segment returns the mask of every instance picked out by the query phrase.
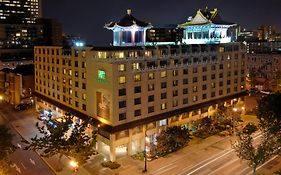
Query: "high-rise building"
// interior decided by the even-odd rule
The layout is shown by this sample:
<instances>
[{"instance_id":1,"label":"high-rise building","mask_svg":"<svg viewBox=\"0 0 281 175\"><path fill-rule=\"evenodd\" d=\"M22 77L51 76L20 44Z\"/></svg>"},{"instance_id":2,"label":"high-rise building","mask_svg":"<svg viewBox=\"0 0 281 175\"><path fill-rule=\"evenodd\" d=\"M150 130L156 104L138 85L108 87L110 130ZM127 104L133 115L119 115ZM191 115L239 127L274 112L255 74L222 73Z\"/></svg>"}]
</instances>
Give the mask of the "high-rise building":
<instances>
[{"instance_id":1,"label":"high-rise building","mask_svg":"<svg viewBox=\"0 0 281 175\"><path fill-rule=\"evenodd\" d=\"M41 17L41 0L0 0L0 23L7 23L11 24L12 23L35 23L36 19L40 17Z\"/></svg>"}]
</instances>

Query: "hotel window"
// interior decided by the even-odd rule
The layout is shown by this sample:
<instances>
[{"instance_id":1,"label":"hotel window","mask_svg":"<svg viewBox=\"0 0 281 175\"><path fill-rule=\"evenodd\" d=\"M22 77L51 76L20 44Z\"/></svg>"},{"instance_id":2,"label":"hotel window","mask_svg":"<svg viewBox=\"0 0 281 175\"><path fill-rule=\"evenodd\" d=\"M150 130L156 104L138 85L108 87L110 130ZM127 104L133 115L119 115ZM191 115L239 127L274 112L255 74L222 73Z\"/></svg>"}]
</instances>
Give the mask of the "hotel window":
<instances>
[{"instance_id":1,"label":"hotel window","mask_svg":"<svg viewBox=\"0 0 281 175\"><path fill-rule=\"evenodd\" d=\"M211 92L211 97L215 97L215 92Z\"/></svg>"},{"instance_id":2,"label":"hotel window","mask_svg":"<svg viewBox=\"0 0 281 175\"><path fill-rule=\"evenodd\" d=\"M219 90L219 95L223 95L223 90Z\"/></svg>"},{"instance_id":3,"label":"hotel window","mask_svg":"<svg viewBox=\"0 0 281 175\"><path fill-rule=\"evenodd\" d=\"M183 69L183 73L184 75L188 74L188 69Z\"/></svg>"},{"instance_id":4,"label":"hotel window","mask_svg":"<svg viewBox=\"0 0 281 175\"><path fill-rule=\"evenodd\" d=\"M69 81L69 85L72 85L72 80L70 79Z\"/></svg>"},{"instance_id":5,"label":"hotel window","mask_svg":"<svg viewBox=\"0 0 281 175\"><path fill-rule=\"evenodd\" d=\"M178 100L174 100L173 103L173 107L179 106L178 105Z\"/></svg>"},{"instance_id":6,"label":"hotel window","mask_svg":"<svg viewBox=\"0 0 281 175\"><path fill-rule=\"evenodd\" d=\"M183 84L188 84L188 79L183 79Z\"/></svg>"},{"instance_id":7,"label":"hotel window","mask_svg":"<svg viewBox=\"0 0 281 175\"><path fill-rule=\"evenodd\" d=\"M197 83L198 81L197 77L193 77L193 83Z\"/></svg>"},{"instance_id":8,"label":"hotel window","mask_svg":"<svg viewBox=\"0 0 281 175\"><path fill-rule=\"evenodd\" d=\"M219 78L223 78L223 73L220 73L219 76Z\"/></svg>"},{"instance_id":9,"label":"hotel window","mask_svg":"<svg viewBox=\"0 0 281 175\"><path fill-rule=\"evenodd\" d=\"M86 83L82 83L82 89L84 89L85 91L86 87Z\"/></svg>"},{"instance_id":10,"label":"hotel window","mask_svg":"<svg viewBox=\"0 0 281 175\"><path fill-rule=\"evenodd\" d=\"M154 95L150 95L149 97L148 95L148 102L153 102L154 100Z\"/></svg>"},{"instance_id":11,"label":"hotel window","mask_svg":"<svg viewBox=\"0 0 281 175\"><path fill-rule=\"evenodd\" d=\"M207 76L205 74L202 78L202 81L207 81Z\"/></svg>"},{"instance_id":12,"label":"hotel window","mask_svg":"<svg viewBox=\"0 0 281 175\"><path fill-rule=\"evenodd\" d=\"M193 92L197 92L198 91L197 86L193 86Z\"/></svg>"},{"instance_id":13,"label":"hotel window","mask_svg":"<svg viewBox=\"0 0 281 175\"><path fill-rule=\"evenodd\" d=\"M149 108L148 106L148 113L150 113L154 112L154 106L150 106Z\"/></svg>"},{"instance_id":14,"label":"hotel window","mask_svg":"<svg viewBox=\"0 0 281 175\"><path fill-rule=\"evenodd\" d=\"M134 111L134 115L135 117L140 116L141 116L141 109L136 110Z\"/></svg>"},{"instance_id":15,"label":"hotel window","mask_svg":"<svg viewBox=\"0 0 281 175\"><path fill-rule=\"evenodd\" d=\"M153 91L154 89L154 84L148 84L148 91Z\"/></svg>"},{"instance_id":16,"label":"hotel window","mask_svg":"<svg viewBox=\"0 0 281 175\"><path fill-rule=\"evenodd\" d=\"M141 98L135 98L134 101L134 105L138 105L141 104Z\"/></svg>"},{"instance_id":17,"label":"hotel window","mask_svg":"<svg viewBox=\"0 0 281 175\"><path fill-rule=\"evenodd\" d=\"M202 86L202 90L206 90L207 89L207 85L205 84L203 85Z\"/></svg>"},{"instance_id":18,"label":"hotel window","mask_svg":"<svg viewBox=\"0 0 281 175\"><path fill-rule=\"evenodd\" d=\"M188 88L184 88L183 90L183 94L188 94Z\"/></svg>"},{"instance_id":19,"label":"hotel window","mask_svg":"<svg viewBox=\"0 0 281 175\"><path fill-rule=\"evenodd\" d=\"M234 92L237 92L238 90L238 88L236 87L234 87Z\"/></svg>"},{"instance_id":20,"label":"hotel window","mask_svg":"<svg viewBox=\"0 0 281 175\"><path fill-rule=\"evenodd\" d=\"M136 82L141 81L141 75L140 74L136 74L135 76L134 74L134 81Z\"/></svg>"},{"instance_id":21,"label":"hotel window","mask_svg":"<svg viewBox=\"0 0 281 175\"><path fill-rule=\"evenodd\" d=\"M227 67L229 70L231 67L231 66L228 62Z\"/></svg>"},{"instance_id":22,"label":"hotel window","mask_svg":"<svg viewBox=\"0 0 281 175\"><path fill-rule=\"evenodd\" d=\"M140 63L134 63L132 64L133 70L139 70L140 68Z\"/></svg>"},{"instance_id":23,"label":"hotel window","mask_svg":"<svg viewBox=\"0 0 281 175\"><path fill-rule=\"evenodd\" d=\"M238 83L238 79L236 77L234 80L234 83Z\"/></svg>"},{"instance_id":24,"label":"hotel window","mask_svg":"<svg viewBox=\"0 0 281 175\"><path fill-rule=\"evenodd\" d=\"M244 77L241 77L241 82L244 82Z\"/></svg>"},{"instance_id":25,"label":"hotel window","mask_svg":"<svg viewBox=\"0 0 281 175\"><path fill-rule=\"evenodd\" d=\"M82 79L86 79L86 73L82 72Z\"/></svg>"},{"instance_id":26,"label":"hotel window","mask_svg":"<svg viewBox=\"0 0 281 175\"><path fill-rule=\"evenodd\" d=\"M79 87L79 85L78 81L75 81L75 87Z\"/></svg>"},{"instance_id":27,"label":"hotel window","mask_svg":"<svg viewBox=\"0 0 281 175\"><path fill-rule=\"evenodd\" d=\"M167 71L161 71L160 76L161 74L161 78L167 77Z\"/></svg>"},{"instance_id":28,"label":"hotel window","mask_svg":"<svg viewBox=\"0 0 281 175\"><path fill-rule=\"evenodd\" d=\"M79 98L78 97L78 93L79 92L75 91L75 97Z\"/></svg>"},{"instance_id":29,"label":"hotel window","mask_svg":"<svg viewBox=\"0 0 281 175\"><path fill-rule=\"evenodd\" d=\"M202 99L207 99L207 94L203 94L202 97Z\"/></svg>"},{"instance_id":30,"label":"hotel window","mask_svg":"<svg viewBox=\"0 0 281 175\"><path fill-rule=\"evenodd\" d=\"M69 98L69 104L72 105L72 98Z\"/></svg>"},{"instance_id":31,"label":"hotel window","mask_svg":"<svg viewBox=\"0 0 281 175\"><path fill-rule=\"evenodd\" d=\"M224 86L223 85L223 81L220 81L219 84L220 87Z\"/></svg>"},{"instance_id":32,"label":"hotel window","mask_svg":"<svg viewBox=\"0 0 281 175\"><path fill-rule=\"evenodd\" d=\"M124 76L120 76L119 79L119 84L123 84L126 83L126 77Z\"/></svg>"},{"instance_id":33,"label":"hotel window","mask_svg":"<svg viewBox=\"0 0 281 175\"><path fill-rule=\"evenodd\" d=\"M219 66L219 70L220 68L222 71L223 67L223 64L220 64Z\"/></svg>"},{"instance_id":34,"label":"hotel window","mask_svg":"<svg viewBox=\"0 0 281 175\"><path fill-rule=\"evenodd\" d=\"M173 82L173 86L178 86L178 80L174 80Z\"/></svg>"},{"instance_id":35,"label":"hotel window","mask_svg":"<svg viewBox=\"0 0 281 175\"><path fill-rule=\"evenodd\" d=\"M167 93L161 93L161 99L166 99L167 97Z\"/></svg>"},{"instance_id":36,"label":"hotel window","mask_svg":"<svg viewBox=\"0 0 281 175\"><path fill-rule=\"evenodd\" d=\"M79 76L78 71L75 71L75 77L78 77Z\"/></svg>"},{"instance_id":37,"label":"hotel window","mask_svg":"<svg viewBox=\"0 0 281 175\"><path fill-rule=\"evenodd\" d=\"M211 77L211 79L215 79L216 78L215 74L212 74Z\"/></svg>"},{"instance_id":38,"label":"hotel window","mask_svg":"<svg viewBox=\"0 0 281 175\"><path fill-rule=\"evenodd\" d=\"M125 100L123 101L119 101L119 108L125 108L126 106L126 101Z\"/></svg>"},{"instance_id":39,"label":"hotel window","mask_svg":"<svg viewBox=\"0 0 281 175\"><path fill-rule=\"evenodd\" d=\"M161 110L167 109L167 104L166 103L162 103L161 106Z\"/></svg>"},{"instance_id":40,"label":"hotel window","mask_svg":"<svg viewBox=\"0 0 281 175\"><path fill-rule=\"evenodd\" d=\"M125 68L125 64L119 64L118 67L118 71L122 72L126 70Z\"/></svg>"},{"instance_id":41,"label":"hotel window","mask_svg":"<svg viewBox=\"0 0 281 175\"><path fill-rule=\"evenodd\" d=\"M194 67L193 69L193 73L197 73L198 71L197 67Z\"/></svg>"},{"instance_id":42,"label":"hotel window","mask_svg":"<svg viewBox=\"0 0 281 175\"><path fill-rule=\"evenodd\" d=\"M82 93L82 99L85 100L86 100L86 94L84 93Z\"/></svg>"},{"instance_id":43,"label":"hotel window","mask_svg":"<svg viewBox=\"0 0 281 175\"><path fill-rule=\"evenodd\" d=\"M173 76L178 76L178 70L173 70Z\"/></svg>"},{"instance_id":44,"label":"hotel window","mask_svg":"<svg viewBox=\"0 0 281 175\"><path fill-rule=\"evenodd\" d=\"M211 88L215 88L216 87L215 82L212 82L211 84Z\"/></svg>"},{"instance_id":45,"label":"hotel window","mask_svg":"<svg viewBox=\"0 0 281 175\"><path fill-rule=\"evenodd\" d=\"M197 96L193 96L193 102L196 102L198 100Z\"/></svg>"},{"instance_id":46,"label":"hotel window","mask_svg":"<svg viewBox=\"0 0 281 175\"><path fill-rule=\"evenodd\" d=\"M86 110L86 105L84 104L82 104L82 108L85 112Z\"/></svg>"},{"instance_id":47,"label":"hotel window","mask_svg":"<svg viewBox=\"0 0 281 175\"><path fill-rule=\"evenodd\" d=\"M151 80L155 78L154 75L154 73L148 73L148 79Z\"/></svg>"},{"instance_id":48,"label":"hotel window","mask_svg":"<svg viewBox=\"0 0 281 175\"><path fill-rule=\"evenodd\" d=\"M230 88L227 88L227 93L230 93Z\"/></svg>"},{"instance_id":49,"label":"hotel window","mask_svg":"<svg viewBox=\"0 0 281 175\"><path fill-rule=\"evenodd\" d=\"M126 89L124 87L123 89L119 89L119 96L125 96L126 94Z\"/></svg>"},{"instance_id":50,"label":"hotel window","mask_svg":"<svg viewBox=\"0 0 281 175\"><path fill-rule=\"evenodd\" d=\"M207 72L207 67L205 66L203 67L202 68L202 72Z\"/></svg>"},{"instance_id":51,"label":"hotel window","mask_svg":"<svg viewBox=\"0 0 281 175\"><path fill-rule=\"evenodd\" d=\"M141 93L141 86L137 86L135 87L134 88L134 93Z\"/></svg>"},{"instance_id":52,"label":"hotel window","mask_svg":"<svg viewBox=\"0 0 281 175\"><path fill-rule=\"evenodd\" d=\"M230 85L231 84L231 80L227 80L227 85Z\"/></svg>"},{"instance_id":53,"label":"hotel window","mask_svg":"<svg viewBox=\"0 0 281 175\"><path fill-rule=\"evenodd\" d=\"M173 93L173 97L178 96L178 90L174 90Z\"/></svg>"},{"instance_id":54,"label":"hotel window","mask_svg":"<svg viewBox=\"0 0 281 175\"><path fill-rule=\"evenodd\" d=\"M86 66L86 62L82 62L82 68L85 68Z\"/></svg>"},{"instance_id":55,"label":"hotel window","mask_svg":"<svg viewBox=\"0 0 281 175\"><path fill-rule=\"evenodd\" d=\"M231 72L229 70L227 73L227 77L230 77L231 76Z\"/></svg>"},{"instance_id":56,"label":"hotel window","mask_svg":"<svg viewBox=\"0 0 281 175\"><path fill-rule=\"evenodd\" d=\"M73 89L69 88L69 94L72 94L72 90Z\"/></svg>"},{"instance_id":57,"label":"hotel window","mask_svg":"<svg viewBox=\"0 0 281 175\"><path fill-rule=\"evenodd\" d=\"M79 102L75 101L75 107L79 107Z\"/></svg>"},{"instance_id":58,"label":"hotel window","mask_svg":"<svg viewBox=\"0 0 281 175\"><path fill-rule=\"evenodd\" d=\"M211 70L214 70L212 71L216 70L216 66L214 65L212 65L211 68Z\"/></svg>"},{"instance_id":59,"label":"hotel window","mask_svg":"<svg viewBox=\"0 0 281 175\"><path fill-rule=\"evenodd\" d=\"M161 89L163 89L167 87L167 83L166 82L162 82L161 85Z\"/></svg>"},{"instance_id":60,"label":"hotel window","mask_svg":"<svg viewBox=\"0 0 281 175\"><path fill-rule=\"evenodd\" d=\"M63 68L63 74L66 74L66 70L67 69Z\"/></svg>"},{"instance_id":61,"label":"hotel window","mask_svg":"<svg viewBox=\"0 0 281 175\"><path fill-rule=\"evenodd\" d=\"M120 113L119 116L119 121L125 120L126 118L126 113Z\"/></svg>"},{"instance_id":62,"label":"hotel window","mask_svg":"<svg viewBox=\"0 0 281 175\"><path fill-rule=\"evenodd\" d=\"M188 104L188 98L184 98L183 100L183 104Z\"/></svg>"}]
</instances>

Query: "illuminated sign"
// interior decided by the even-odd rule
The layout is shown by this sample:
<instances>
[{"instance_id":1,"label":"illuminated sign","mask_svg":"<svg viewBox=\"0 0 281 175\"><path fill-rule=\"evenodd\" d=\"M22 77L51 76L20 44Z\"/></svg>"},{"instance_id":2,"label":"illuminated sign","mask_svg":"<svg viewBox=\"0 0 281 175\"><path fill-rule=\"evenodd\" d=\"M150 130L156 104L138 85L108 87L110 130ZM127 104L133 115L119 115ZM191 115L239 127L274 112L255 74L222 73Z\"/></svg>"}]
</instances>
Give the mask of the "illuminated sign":
<instances>
[{"instance_id":1,"label":"illuminated sign","mask_svg":"<svg viewBox=\"0 0 281 175\"><path fill-rule=\"evenodd\" d=\"M105 80L106 78L106 72L102 70L98 70L98 79L101 80Z\"/></svg>"}]
</instances>

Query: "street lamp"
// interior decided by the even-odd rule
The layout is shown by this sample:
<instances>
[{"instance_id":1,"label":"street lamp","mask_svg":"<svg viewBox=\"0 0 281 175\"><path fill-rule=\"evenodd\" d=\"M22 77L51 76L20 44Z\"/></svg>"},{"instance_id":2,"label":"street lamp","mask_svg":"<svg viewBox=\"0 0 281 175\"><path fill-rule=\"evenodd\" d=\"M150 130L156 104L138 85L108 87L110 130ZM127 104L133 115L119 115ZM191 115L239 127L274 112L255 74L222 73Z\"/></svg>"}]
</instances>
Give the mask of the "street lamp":
<instances>
[{"instance_id":1,"label":"street lamp","mask_svg":"<svg viewBox=\"0 0 281 175\"><path fill-rule=\"evenodd\" d=\"M144 151L144 168L143 173L147 172L147 149L146 151L147 144L146 144L149 139L147 136L147 130L145 130L145 136Z\"/></svg>"},{"instance_id":2,"label":"street lamp","mask_svg":"<svg viewBox=\"0 0 281 175\"><path fill-rule=\"evenodd\" d=\"M69 163L72 168L73 172L73 174L77 174L76 173L78 170L78 163L75 161L71 160L70 163Z\"/></svg>"}]
</instances>

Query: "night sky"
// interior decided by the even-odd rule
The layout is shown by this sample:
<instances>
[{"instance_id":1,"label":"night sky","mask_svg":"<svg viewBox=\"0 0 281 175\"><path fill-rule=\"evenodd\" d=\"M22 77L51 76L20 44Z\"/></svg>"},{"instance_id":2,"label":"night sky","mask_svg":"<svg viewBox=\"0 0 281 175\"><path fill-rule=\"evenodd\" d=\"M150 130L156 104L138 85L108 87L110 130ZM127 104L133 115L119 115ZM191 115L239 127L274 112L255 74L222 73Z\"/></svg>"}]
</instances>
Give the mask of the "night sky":
<instances>
[{"instance_id":1,"label":"night sky","mask_svg":"<svg viewBox=\"0 0 281 175\"><path fill-rule=\"evenodd\" d=\"M249 29L253 29L262 24L269 25L276 25L276 26L280 32L281 26L281 0L43 0L43 17L48 18L57 18L62 23L63 31L67 34L73 34L81 36L84 39L86 39L87 43L101 46L102 45L109 45L112 37L112 33L103 27L105 23L118 20L126 14L126 9L131 8L133 16L141 20L151 22L154 27L156 27L185 22L189 16L194 15L199 8L204 9L207 5L209 9L214 8L218 8L220 16L226 21L235 22Z\"/></svg>"}]
</instances>

